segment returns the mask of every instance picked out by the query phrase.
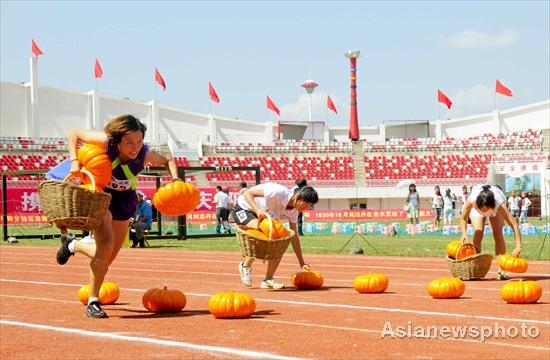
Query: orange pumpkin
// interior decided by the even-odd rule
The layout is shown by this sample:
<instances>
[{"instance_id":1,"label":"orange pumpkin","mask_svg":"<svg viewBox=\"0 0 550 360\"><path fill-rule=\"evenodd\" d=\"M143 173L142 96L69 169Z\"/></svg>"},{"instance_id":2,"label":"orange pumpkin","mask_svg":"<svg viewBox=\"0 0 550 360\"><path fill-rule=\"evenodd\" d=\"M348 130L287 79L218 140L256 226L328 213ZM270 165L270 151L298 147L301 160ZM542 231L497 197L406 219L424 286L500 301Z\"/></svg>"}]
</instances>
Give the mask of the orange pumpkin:
<instances>
[{"instance_id":1,"label":"orange pumpkin","mask_svg":"<svg viewBox=\"0 0 550 360\"><path fill-rule=\"evenodd\" d=\"M454 278L442 277L444 278L434 280L429 283L428 288L428 293L434 298L441 299L458 298L463 294L465 290L465 286L463 281L459 278Z\"/></svg>"},{"instance_id":2,"label":"orange pumpkin","mask_svg":"<svg viewBox=\"0 0 550 360\"><path fill-rule=\"evenodd\" d=\"M200 193L192 184L181 181L174 181L159 187L153 198L153 202L158 211L166 215L175 216L185 215L193 211L200 202Z\"/></svg>"},{"instance_id":3,"label":"orange pumpkin","mask_svg":"<svg viewBox=\"0 0 550 360\"><path fill-rule=\"evenodd\" d=\"M280 222L274 219L270 218L264 218L261 222L259 226L260 231L266 235L268 239L279 239L288 236L289 232L284 225Z\"/></svg>"},{"instance_id":4,"label":"orange pumpkin","mask_svg":"<svg viewBox=\"0 0 550 360\"><path fill-rule=\"evenodd\" d=\"M157 313L164 312L177 312L184 308L186 304L186 297L180 290L168 290L166 286L162 288L153 288L146 291L142 298L142 303L147 310Z\"/></svg>"},{"instance_id":5,"label":"orange pumpkin","mask_svg":"<svg viewBox=\"0 0 550 360\"><path fill-rule=\"evenodd\" d=\"M111 282L104 282L100 288L99 295L99 299L101 304L106 305L115 303L118 299L120 295L120 291L117 285ZM89 285L83 285L79 290L77 295L79 300L84 304L88 304L89 294L90 289Z\"/></svg>"},{"instance_id":6,"label":"orange pumpkin","mask_svg":"<svg viewBox=\"0 0 550 360\"><path fill-rule=\"evenodd\" d=\"M208 303L208 308L211 314L216 318L245 318L254 313L256 306L255 302L252 296L244 293L236 293L233 291L226 293L219 293L212 296Z\"/></svg>"},{"instance_id":7,"label":"orange pumpkin","mask_svg":"<svg viewBox=\"0 0 550 360\"><path fill-rule=\"evenodd\" d=\"M292 284L299 289L316 289L320 288L323 284L324 280L322 276L319 272L315 271L311 271L301 271L293 275L291 279Z\"/></svg>"},{"instance_id":8,"label":"orange pumpkin","mask_svg":"<svg viewBox=\"0 0 550 360\"><path fill-rule=\"evenodd\" d=\"M500 268L506 271L517 273L523 273L527 271L528 267L528 263L523 259L514 257L510 255L504 254L505 255L500 255L498 260Z\"/></svg>"},{"instance_id":9,"label":"orange pumpkin","mask_svg":"<svg viewBox=\"0 0 550 360\"><path fill-rule=\"evenodd\" d=\"M535 303L541 298L542 294L542 289L540 285L535 281L523 281L522 280L518 281L510 282L504 285L501 289L501 295L502 299L508 303L519 304L528 304Z\"/></svg>"},{"instance_id":10,"label":"orange pumpkin","mask_svg":"<svg viewBox=\"0 0 550 360\"><path fill-rule=\"evenodd\" d=\"M254 229L247 229L246 232L251 235L257 238L264 239L268 239L266 235L262 232L258 230Z\"/></svg>"},{"instance_id":11,"label":"orange pumpkin","mask_svg":"<svg viewBox=\"0 0 550 360\"><path fill-rule=\"evenodd\" d=\"M388 278L383 274L370 273L367 275L361 275L355 278L354 283L354 288L360 293L380 293L384 292L387 288L389 284Z\"/></svg>"},{"instance_id":12,"label":"orange pumpkin","mask_svg":"<svg viewBox=\"0 0 550 360\"><path fill-rule=\"evenodd\" d=\"M459 260L476 254L478 249L472 244L468 243L464 244L459 240L455 241L449 243L446 248L449 257L453 259Z\"/></svg>"},{"instance_id":13,"label":"orange pumpkin","mask_svg":"<svg viewBox=\"0 0 550 360\"><path fill-rule=\"evenodd\" d=\"M77 158L82 167L91 172L96 182L96 187L101 189L108 185L111 179L112 169L112 165L111 161L103 148L97 145L89 143L86 143L78 149ZM87 178L82 178L82 180L85 184L91 181Z\"/></svg>"},{"instance_id":14,"label":"orange pumpkin","mask_svg":"<svg viewBox=\"0 0 550 360\"><path fill-rule=\"evenodd\" d=\"M92 184L90 183L86 183L81 185L78 187L83 188L91 191L98 191L103 192L103 189L95 187L97 188L94 190Z\"/></svg>"}]
</instances>

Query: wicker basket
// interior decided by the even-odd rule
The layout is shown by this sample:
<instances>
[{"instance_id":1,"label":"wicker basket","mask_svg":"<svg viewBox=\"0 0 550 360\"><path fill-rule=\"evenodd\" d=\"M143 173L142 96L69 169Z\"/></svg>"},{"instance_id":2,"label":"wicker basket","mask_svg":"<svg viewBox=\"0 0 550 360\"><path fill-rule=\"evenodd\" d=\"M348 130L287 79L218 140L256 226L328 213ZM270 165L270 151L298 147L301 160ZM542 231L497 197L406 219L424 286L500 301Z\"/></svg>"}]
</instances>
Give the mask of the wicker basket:
<instances>
[{"instance_id":1,"label":"wicker basket","mask_svg":"<svg viewBox=\"0 0 550 360\"><path fill-rule=\"evenodd\" d=\"M241 250L241 254L245 257L250 257L267 260L277 260L281 259L289 245L291 239L295 234L293 230L288 230L289 234L285 237L277 239L262 239L254 236L247 232L246 231L247 227L239 226L236 230L237 239ZM271 217L268 216L268 220L272 221ZM269 238L273 237L270 234Z\"/></svg>"},{"instance_id":2,"label":"wicker basket","mask_svg":"<svg viewBox=\"0 0 550 360\"><path fill-rule=\"evenodd\" d=\"M71 184L66 181L70 175L64 181L54 180L48 180L41 183L38 188L41 205L45 215L49 222L61 229L87 230L88 231L98 228L108 208L111 198L110 194L93 190L88 190ZM91 173L84 169L80 170L91 179L92 185L92 189L95 189L95 180Z\"/></svg>"},{"instance_id":3,"label":"wicker basket","mask_svg":"<svg viewBox=\"0 0 550 360\"><path fill-rule=\"evenodd\" d=\"M491 266L493 256L489 254L477 254L458 260L453 259L447 256L447 260L449 269L454 276L466 280L472 280L484 278L488 272Z\"/></svg>"}]
</instances>

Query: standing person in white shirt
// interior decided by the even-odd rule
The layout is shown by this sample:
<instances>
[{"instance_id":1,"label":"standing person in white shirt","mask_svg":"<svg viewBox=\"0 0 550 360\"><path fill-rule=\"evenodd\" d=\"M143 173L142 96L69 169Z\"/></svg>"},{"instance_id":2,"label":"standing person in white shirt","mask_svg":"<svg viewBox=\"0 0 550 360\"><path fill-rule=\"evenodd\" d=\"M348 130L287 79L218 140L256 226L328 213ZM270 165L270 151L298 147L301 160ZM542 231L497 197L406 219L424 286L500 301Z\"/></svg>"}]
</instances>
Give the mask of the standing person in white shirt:
<instances>
[{"instance_id":1,"label":"standing person in white shirt","mask_svg":"<svg viewBox=\"0 0 550 360\"><path fill-rule=\"evenodd\" d=\"M216 233L220 234L221 233L220 229L220 225L223 224L224 232L231 233L229 224L228 220L229 214L229 195L222 191L221 185L216 187L217 192L214 197L213 201L216 205Z\"/></svg>"},{"instance_id":2,"label":"standing person in white shirt","mask_svg":"<svg viewBox=\"0 0 550 360\"><path fill-rule=\"evenodd\" d=\"M443 205L444 203L443 198L441 195L440 188L439 186L435 186L434 190L435 192L430 202L432 205L434 216L434 224L436 228L438 231L441 224L441 221Z\"/></svg>"},{"instance_id":3,"label":"standing person in white shirt","mask_svg":"<svg viewBox=\"0 0 550 360\"><path fill-rule=\"evenodd\" d=\"M516 190L511 190L511 195L508 199L508 208L514 218L519 222L520 210L520 206L521 198L518 196L516 196Z\"/></svg>"},{"instance_id":4,"label":"standing person in white shirt","mask_svg":"<svg viewBox=\"0 0 550 360\"><path fill-rule=\"evenodd\" d=\"M462 241L464 243L468 242L467 230L467 219L470 218L474 229L473 244L480 250L483 237L485 222L485 218L488 217L495 242L495 255L501 255L506 253L506 246L503 235L502 229L505 221L513 228L516 246L511 254L515 257L519 257L521 253L521 244L522 240L518 225L511 213L507 209L505 205L506 201L506 197L500 188L496 186L485 185L483 186L479 185L474 187L466 203L465 209L461 219ZM499 268L497 274L498 280L505 280L509 278L507 274Z\"/></svg>"},{"instance_id":5,"label":"standing person in white shirt","mask_svg":"<svg viewBox=\"0 0 550 360\"><path fill-rule=\"evenodd\" d=\"M521 212L519 220L520 223L527 223L528 221L527 214L528 216L528 211L529 207L532 203L528 197L527 192L523 191L521 195Z\"/></svg>"},{"instance_id":6,"label":"standing person in white shirt","mask_svg":"<svg viewBox=\"0 0 550 360\"><path fill-rule=\"evenodd\" d=\"M451 189L447 188L446 191L445 195L443 198L444 205L443 209L444 215L444 224L447 225L452 225L452 221L454 216L453 202L454 202L453 196L451 194Z\"/></svg>"},{"instance_id":7,"label":"standing person in white shirt","mask_svg":"<svg viewBox=\"0 0 550 360\"><path fill-rule=\"evenodd\" d=\"M311 186L306 186L295 192L281 185L273 183L265 183L251 188L238 198L237 204L234 209L232 215L237 225L243 225L249 228L257 229L261 221L268 214L275 219L282 222L287 221L295 234L291 241L292 246L300 266L304 270L310 270L310 266L304 262L299 237L296 224L299 213L309 209L320 200L317 193ZM282 289L284 285L276 282L273 278L275 272L280 262L280 260L268 260L266 275L260 287L267 289ZM246 257L245 260L239 263L239 269L241 280L245 285L250 287L252 285L251 276L252 264L256 258Z\"/></svg>"}]
</instances>

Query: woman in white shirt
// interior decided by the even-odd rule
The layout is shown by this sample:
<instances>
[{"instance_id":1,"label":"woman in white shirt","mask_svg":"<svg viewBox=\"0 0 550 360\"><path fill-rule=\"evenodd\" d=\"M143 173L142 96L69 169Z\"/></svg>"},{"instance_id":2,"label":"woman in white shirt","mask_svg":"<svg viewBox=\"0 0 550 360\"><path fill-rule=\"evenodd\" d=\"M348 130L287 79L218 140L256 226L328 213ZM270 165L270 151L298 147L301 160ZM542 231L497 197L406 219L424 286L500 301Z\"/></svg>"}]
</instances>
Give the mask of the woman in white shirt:
<instances>
[{"instance_id":1,"label":"woman in white shirt","mask_svg":"<svg viewBox=\"0 0 550 360\"><path fill-rule=\"evenodd\" d=\"M521 202L520 200L521 205L521 209L519 221L521 223L527 223L528 221L527 216L529 207L532 203L528 197L527 193L526 192L522 192L521 197Z\"/></svg>"},{"instance_id":2,"label":"woman in white shirt","mask_svg":"<svg viewBox=\"0 0 550 360\"><path fill-rule=\"evenodd\" d=\"M473 243L477 248L481 249L481 244L483 237L485 222L485 218L488 217L495 242L495 255L506 254L506 245L504 239L502 229L505 221L512 227L514 232L516 245L512 253L513 257L519 257L521 253L521 236L518 225L511 213L506 209L506 198L501 189L496 186L482 185L473 188L467 201L461 219L462 241L464 243L468 241L467 230L467 221L469 216L474 230ZM497 274L497 278L505 281L508 277L506 273L499 268Z\"/></svg>"},{"instance_id":3,"label":"woman in white shirt","mask_svg":"<svg viewBox=\"0 0 550 360\"><path fill-rule=\"evenodd\" d=\"M446 191L444 198L443 196L444 208L444 224L447 225L452 225L452 222L454 213L453 204L454 200L452 195L451 194L451 189L447 188Z\"/></svg>"},{"instance_id":4,"label":"woman in white shirt","mask_svg":"<svg viewBox=\"0 0 550 360\"><path fill-rule=\"evenodd\" d=\"M434 224L436 228L436 230L438 230L441 224L442 211L443 207L443 197L441 196L440 187L435 185L434 190L435 192L430 202L432 205L434 216Z\"/></svg>"},{"instance_id":5,"label":"woman in white shirt","mask_svg":"<svg viewBox=\"0 0 550 360\"><path fill-rule=\"evenodd\" d=\"M298 260L301 268L308 271L310 266L305 263L303 258L296 224L299 213L309 209L318 202L318 194L312 187L306 186L293 191L281 185L273 183L265 183L251 188L238 197L237 204L234 209L232 215L237 225L243 225L249 228L257 229L261 221L267 213L275 219L283 222L288 221L291 228L295 234L291 241L292 246ZM280 260L269 260L265 279L261 284L261 288L276 289L280 289L285 286L274 281L273 276L279 264ZM239 270L242 282L247 286L251 286L251 268L254 258L248 257L245 260L239 263Z\"/></svg>"}]
</instances>

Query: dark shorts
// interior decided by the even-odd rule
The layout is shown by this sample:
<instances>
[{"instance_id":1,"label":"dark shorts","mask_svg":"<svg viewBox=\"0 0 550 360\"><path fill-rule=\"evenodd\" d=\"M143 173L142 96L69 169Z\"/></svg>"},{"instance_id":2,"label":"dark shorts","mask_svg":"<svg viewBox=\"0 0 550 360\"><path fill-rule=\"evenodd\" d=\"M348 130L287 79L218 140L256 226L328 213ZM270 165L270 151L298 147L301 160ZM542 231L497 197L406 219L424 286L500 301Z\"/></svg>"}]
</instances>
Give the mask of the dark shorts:
<instances>
[{"instance_id":1,"label":"dark shorts","mask_svg":"<svg viewBox=\"0 0 550 360\"><path fill-rule=\"evenodd\" d=\"M440 208L433 208L434 215L437 219L441 219L442 215L442 210L444 209Z\"/></svg>"},{"instance_id":2,"label":"dark shorts","mask_svg":"<svg viewBox=\"0 0 550 360\"><path fill-rule=\"evenodd\" d=\"M133 217L137 209L138 202L136 193L132 190L126 191L121 191L111 190L105 187L104 191L110 193L112 197L110 202L109 209L112 215L113 220L123 221Z\"/></svg>"},{"instance_id":3,"label":"dark shorts","mask_svg":"<svg viewBox=\"0 0 550 360\"><path fill-rule=\"evenodd\" d=\"M235 221L236 224L241 225L245 225L249 223L251 221L258 218L256 214L253 212L249 210L242 209L239 205L236 205L231 214L231 215Z\"/></svg>"}]
</instances>

